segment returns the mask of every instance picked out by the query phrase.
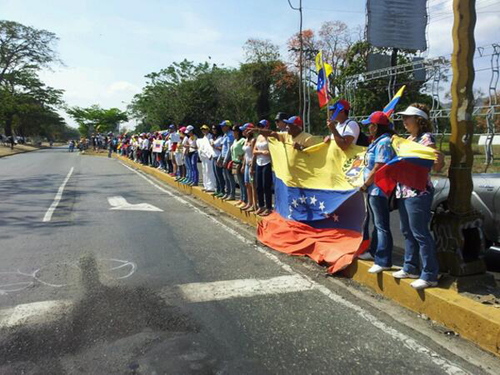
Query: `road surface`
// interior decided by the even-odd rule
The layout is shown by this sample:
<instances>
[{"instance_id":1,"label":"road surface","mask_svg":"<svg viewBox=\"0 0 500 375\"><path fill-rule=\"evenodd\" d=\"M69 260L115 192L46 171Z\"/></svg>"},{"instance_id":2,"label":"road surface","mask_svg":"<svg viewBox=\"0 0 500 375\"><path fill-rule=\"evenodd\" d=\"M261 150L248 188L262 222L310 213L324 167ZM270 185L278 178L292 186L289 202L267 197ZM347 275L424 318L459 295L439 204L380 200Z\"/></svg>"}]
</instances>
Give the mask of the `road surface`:
<instances>
[{"instance_id":1,"label":"road surface","mask_svg":"<svg viewBox=\"0 0 500 375\"><path fill-rule=\"evenodd\" d=\"M321 374L438 374L493 373L500 368L499 361L443 328L372 294L348 280L325 276L325 269L303 258L290 258L257 245L252 230L211 209L112 159L68 153L66 148L56 148L0 159L0 365L0 374Z\"/></svg>"}]
</instances>

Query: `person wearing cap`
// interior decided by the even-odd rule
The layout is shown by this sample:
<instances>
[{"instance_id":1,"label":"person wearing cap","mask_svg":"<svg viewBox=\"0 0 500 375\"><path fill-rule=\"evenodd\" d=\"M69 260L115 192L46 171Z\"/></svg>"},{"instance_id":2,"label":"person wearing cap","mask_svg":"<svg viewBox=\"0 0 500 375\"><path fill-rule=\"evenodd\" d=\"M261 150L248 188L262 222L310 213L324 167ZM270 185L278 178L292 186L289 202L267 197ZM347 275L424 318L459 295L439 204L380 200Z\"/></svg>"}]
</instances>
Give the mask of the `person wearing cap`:
<instances>
[{"instance_id":1,"label":"person wearing cap","mask_svg":"<svg viewBox=\"0 0 500 375\"><path fill-rule=\"evenodd\" d=\"M216 180L216 190L213 195L217 198L222 198L226 193L226 188L223 170L222 166L219 166L218 161L221 154L223 137L221 127L217 125L212 125L212 132L213 138L210 143L211 143L214 153L212 161Z\"/></svg>"},{"instance_id":2,"label":"person wearing cap","mask_svg":"<svg viewBox=\"0 0 500 375\"><path fill-rule=\"evenodd\" d=\"M327 124L332 134L324 139L327 144L330 140L334 140L341 150L347 150L351 145L356 144L360 135L360 126L356 121L349 119L350 103L341 99L332 106L328 107L331 112L332 110L332 115Z\"/></svg>"},{"instance_id":3,"label":"person wearing cap","mask_svg":"<svg viewBox=\"0 0 500 375\"><path fill-rule=\"evenodd\" d=\"M186 128L181 126L177 132L179 141L176 148L175 153L175 158L178 169L176 181L180 182L185 180L186 176L186 169L184 155L184 143L185 133Z\"/></svg>"},{"instance_id":4,"label":"person wearing cap","mask_svg":"<svg viewBox=\"0 0 500 375\"><path fill-rule=\"evenodd\" d=\"M262 216L268 216L272 211L272 164L268 141L266 133L267 134L275 133L276 135L279 133L269 131L269 121L265 120L260 120L257 125L257 130L259 134L255 142L253 150L253 158L255 162L252 165L251 173L255 169L255 180L257 199L257 209L256 214Z\"/></svg>"},{"instance_id":5,"label":"person wearing cap","mask_svg":"<svg viewBox=\"0 0 500 375\"><path fill-rule=\"evenodd\" d=\"M287 124L283 121L285 120L289 118L289 117L286 113L282 112L278 112L275 118L275 122L279 133L280 132L285 133L287 130Z\"/></svg>"},{"instance_id":6,"label":"person wearing cap","mask_svg":"<svg viewBox=\"0 0 500 375\"><path fill-rule=\"evenodd\" d=\"M364 183L360 190L368 193L368 205L373 217L374 229L370 251L374 251L374 265L370 268L368 272L373 273L379 273L392 267L393 238L390 227L390 217L389 200L385 193L380 190L374 182L376 171L394 158L395 152L392 146L391 138L395 133L391 126L388 116L384 112L378 111L372 113L366 121L365 119L362 123L369 126L369 131L374 140L368 148L365 154Z\"/></svg>"},{"instance_id":7,"label":"person wearing cap","mask_svg":"<svg viewBox=\"0 0 500 375\"><path fill-rule=\"evenodd\" d=\"M148 165L149 163L149 147L150 143L149 138L147 135L145 135L142 141L141 146L142 164L144 165Z\"/></svg>"},{"instance_id":8,"label":"person wearing cap","mask_svg":"<svg viewBox=\"0 0 500 375\"><path fill-rule=\"evenodd\" d=\"M429 228L431 217L431 209L434 193L434 188L429 176L425 190L420 191L398 183L396 187L396 195L400 217L400 225L405 241L405 252L403 269L394 273L394 277L400 279L406 278L417 279L410 285L418 290L436 286L438 279L439 265L436 252L436 246ZM409 106L405 111L397 113L403 117L403 122L406 129L410 134L408 139L423 145L436 149L436 142L432 133L433 129L432 124L429 119L429 110L426 105L415 103ZM433 169L439 172L444 166L444 156L436 150L437 156Z\"/></svg>"},{"instance_id":9,"label":"person wearing cap","mask_svg":"<svg viewBox=\"0 0 500 375\"><path fill-rule=\"evenodd\" d=\"M186 184L186 185L190 183L192 178L192 173L191 160L189 157L189 140L187 127L183 127L183 131L181 135L182 141L181 140L182 146L184 159L186 175L184 179L180 180L181 183Z\"/></svg>"},{"instance_id":10,"label":"person wearing cap","mask_svg":"<svg viewBox=\"0 0 500 375\"><path fill-rule=\"evenodd\" d=\"M282 133L278 132L269 130L268 128L264 129L258 128L257 131L261 134L266 136L275 138L284 143L293 145L295 149L302 150L313 145L317 144L319 142L312 135L304 131L303 130L303 123L300 116L293 116L288 119L283 120L287 126L287 133Z\"/></svg>"},{"instance_id":11,"label":"person wearing cap","mask_svg":"<svg viewBox=\"0 0 500 375\"><path fill-rule=\"evenodd\" d=\"M176 125L172 124L169 126L168 133L169 131L168 139L169 143L168 146L168 150L172 164L173 169L170 175L170 176L175 177L178 175L178 171L179 167L177 164L176 152L178 145L180 141L180 136L178 132L177 133Z\"/></svg>"},{"instance_id":12,"label":"person wearing cap","mask_svg":"<svg viewBox=\"0 0 500 375\"><path fill-rule=\"evenodd\" d=\"M244 174L243 176L244 169L242 168L243 164L244 152L243 147L245 143L245 139L242 134L243 133L242 126L234 125L232 129L235 140L231 146L232 174L237 177L238 184L240 188L240 199L236 202L236 206L242 206L246 205L247 201L246 189L244 183Z\"/></svg>"},{"instance_id":13,"label":"person wearing cap","mask_svg":"<svg viewBox=\"0 0 500 375\"><path fill-rule=\"evenodd\" d=\"M202 164L202 168L203 184L204 188L203 191L208 192L214 192L216 188L216 180L212 160L214 156L214 151L212 146L211 141L213 137L208 126L204 124L200 127L204 137L198 139L198 150L200 159Z\"/></svg>"},{"instance_id":14,"label":"person wearing cap","mask_svg":"<svg viewBox=\"0 0 500 375\"><path fill-rule=\"evenodd\" d=\"M222 141L222 147L221 154L218 161L219 166L223 168L223 173L227 190L225 195L221 199L228 200L235 200L235 195L236 183L234 177L232 173L228 168L229 163L231 159L231 147L234 141L234 137L233 132L231 129L232 123L228 120L224 120L219 124L224 134Z\"/></svg>"},{"instance_id":15,"label":"person wearing cap","mask_svg":"<svg viewBox=\"0 0 500 375\"><path fill-rule=\"evenodd\" d=\"M243 164L242 169L243 167L244 184L247 191L247 204L241 209L250 212L256 210L255 203L257 201L256 196L256 192L254 186L253 180L254 180L253 176L254 174L252 170L255 162L255 158L253 154L253 150L255 145L255 140L252 129L255 127L252 123L246 123L240 128L243 132L243 136L246 138L245 143L243 147L244 155Z\"/></svg>"},{"instance_id":16,"label":"person wearing cap","mask_svg":"<svg viewBox=\"0 0 500 375\"><path fill-rule=\"evenodd\" d=\"M198 165L198 156L197 137L194 133L194 126L188 125L185 132L187 136L188 142L187 140L188 147L187 156L189 159L189 163L191 172L190 175L190 180L186 183L191 186L198 186L199 180L199 173L197 163Z\"/></svg>"}]
</instances>

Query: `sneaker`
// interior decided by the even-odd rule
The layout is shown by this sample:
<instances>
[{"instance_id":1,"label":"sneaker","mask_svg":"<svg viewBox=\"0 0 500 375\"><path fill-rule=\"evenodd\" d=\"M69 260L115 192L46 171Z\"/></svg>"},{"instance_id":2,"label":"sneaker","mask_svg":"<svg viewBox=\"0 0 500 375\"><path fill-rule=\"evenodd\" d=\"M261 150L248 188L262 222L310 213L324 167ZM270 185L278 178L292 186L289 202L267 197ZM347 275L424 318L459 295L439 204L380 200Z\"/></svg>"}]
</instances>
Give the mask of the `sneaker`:
<instances>
[{"instance_id":1,"label":"sneaker","mask_svg":"<svg viewBox=\"0 0 500 375\"><path fill-rule=\"evenodd\" d=\"M419 277L419 275L412 274L408 273L402 269L398 271L393 273L392 272L392 276L397 279L408 279L406 278L414 279L418 279Z\"/></svg>"},{"instance_id":2,"label":"sneaker","mask_svg":"<svg viewBox=\"0 0 500 375\"><path fill-rule=\"evenodd\" d=\"M410 284L411 286L412 287L417 290L421 290L426 288L433 287L437 286L438 283L435 281L427 281L422 279L418 279Z\"/></svg>"},{"instance_id":3,"label":"sneaker","mask_svg":"<svg viewBox=\"0 0 500 375\"><path fill-rule=\"evenodd\" d=\"M383 272L381 271L389 270L392 268L390 267L383 267L376 264L374 264L368 271L369 273L376 274Z\"/></svg>"},{"instance_id":4,"label":"sneaker","mask_svg":"<svg viewBox=\"0 0 500 375\"><path fill-rule=\"evenodd\" d=\"M370 252L369 251L366 251L357 257L360 259L363 260L372 260L374 259Z\"/></svg>"}]
</instances>

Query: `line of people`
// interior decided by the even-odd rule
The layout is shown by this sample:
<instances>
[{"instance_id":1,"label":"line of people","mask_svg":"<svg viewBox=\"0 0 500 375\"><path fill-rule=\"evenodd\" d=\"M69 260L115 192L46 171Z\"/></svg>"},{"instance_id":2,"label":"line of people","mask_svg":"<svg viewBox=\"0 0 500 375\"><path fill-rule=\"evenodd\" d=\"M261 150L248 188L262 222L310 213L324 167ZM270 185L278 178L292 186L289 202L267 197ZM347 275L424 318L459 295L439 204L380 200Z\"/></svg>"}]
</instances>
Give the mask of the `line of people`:
<instances>
[{"instance_id":1,"label":"line of people","mask_svg":"<svg viewBox=\"0 0 500 375\"><path fill-rule=\"evenodd\" d=\"M194 126L180 127L170 125L168 131L118 137L118 152L138 162L164 170L181 183L197 187L199 182L198 159L201 163L204 190L223 200L232 201L238 199L237 206L262 216L268 216L273 211L273 191L272 160L269 150L268 138L273 137L282 142L292 144L298 151L322 141L303 131L303 123L299 116L289 117L280 111L275 118L276 130L271 130L270 122L264 119L255 124L234 125L227 119L216 125L200 127L203 136L197 137ZM360 256L361 259L371 259L375 262L368 272L376 274L392 268L393 241L390 226L390 210L389 199L374 183L375 172L396 155L391 143L391 137L396 133L390 120L384 112L374 112L361 124L349 118L350 104L344 100L340 100L330 107L333 115L327 123L330 133L322 142L335 142L343 151L354 145L368 146L365 157L364 184L360 190L367 194L367 218L365 226L365 236L371 238L369 250ZM394 192L401 220L401 227L405 240L405 260L403 269L393 273L393 277L417 279L411 284L414 288L421 289L437 285L438 264L435 246L429 227L434 189L429 177L426 191L420 191L398 184ZM410 140L436 149L428 108L422 104L414 103L400 114ZM435 172L444 167L444 156L436 151L438 157L434 167ZM370 237L368 232L369 220L373 223L373 230ZM368 135L361 130L361 125L368 126Z\"/></svg>"}]
</instances>

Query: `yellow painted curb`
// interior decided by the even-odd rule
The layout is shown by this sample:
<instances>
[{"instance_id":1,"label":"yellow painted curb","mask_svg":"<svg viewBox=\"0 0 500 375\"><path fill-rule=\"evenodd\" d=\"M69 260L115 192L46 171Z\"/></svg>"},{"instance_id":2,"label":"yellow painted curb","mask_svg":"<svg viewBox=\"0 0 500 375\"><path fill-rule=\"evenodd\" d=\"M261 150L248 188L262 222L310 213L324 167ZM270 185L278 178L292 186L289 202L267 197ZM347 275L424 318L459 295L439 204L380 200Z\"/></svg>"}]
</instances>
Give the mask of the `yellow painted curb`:
<instances>
[{"instance_id":1,"label":"yellow painted curb","mask_svg":"<svg viewBox=\"0 0 500 375\"><path fill-rule=\"evenodd\" d=\"M401 280L393 278L390 272L385 272L375 275L367 272L373 263L365 261L357 260L344 271L344 275L407 308L419 313L424 314L431 319L440 323L495 355L500 356L500 309L477 302L461 295L446 280L440 281L440 287L417 291L410 286L411 280ZM175 182L174 178L156 169L138 164L129 159L112 154L114 157L161 180L187 194L193 195L207 203L226 212L245 223L256 227L260 217L254 214L243 211L230 202L225 202L202 191L200 187L191 187Z\"/></svg>"}]
</instances>

